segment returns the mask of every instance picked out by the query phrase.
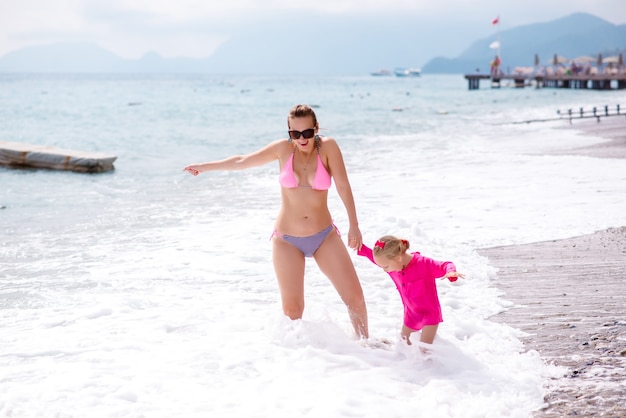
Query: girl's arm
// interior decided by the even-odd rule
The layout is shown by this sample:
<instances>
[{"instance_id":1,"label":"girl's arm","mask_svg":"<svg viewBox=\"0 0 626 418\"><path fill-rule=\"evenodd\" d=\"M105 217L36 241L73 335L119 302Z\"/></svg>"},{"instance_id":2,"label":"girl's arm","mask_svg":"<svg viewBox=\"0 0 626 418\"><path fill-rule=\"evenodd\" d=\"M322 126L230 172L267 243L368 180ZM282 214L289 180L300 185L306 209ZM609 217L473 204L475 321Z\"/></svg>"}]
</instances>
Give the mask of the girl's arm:
<instances>
[{"instance_id":1,"label":"girl's arm","mask_svg":"<svg viewBox=\"0 0 626 418\"><path fill-rule=\"evenodd\" d=\"M262 148L254 152L244 155L237 155L226 158L222 160L213 161L189 165L182 170L186 171L195 176L208 171L227 170L241 170L266 164L277 159L278 159L278 151L280 144L285 140L279 140L273 142Z\"/></svg>"},{"instance_id":2,"label":"girl's arm","mask_svg":"<svg viewBox=\"0 0 626 418\"><path fill-rule=\"evenodd\" d=\"M372 249L371 249L364 244L363 244L360 249L357 250L357 255L363 256L368 258L372 263L376 264L374 260L373 255Z\"/></svg>"},{"instance_id":3,"label":"girl's arm","mask_svg":"<svg viewBox=\"0 0 626 418\"><path fill-rule=\"evenodd\" d=\"M362 236L359 227L354 199L340 148L334 139L330 138L325 138L323 144L326 147L327 153L328 166L335 183L337 191L346 209L349 221L348 246L354 249L360 249L362 245Z\"/></svg>"},{"instance_id":4,"label":"girl's arm","mask_svg":"<svg viewBox=\"0 0 626 418\"><path fill-rule=\"evenodd\" d=\"M437 278L447 278L452 282L456 281L458 277L465 277L456 271L456 267L453 262L447 261L439 261L427 258L429 264L433 275Z\"/></svg>"}]
</instances>

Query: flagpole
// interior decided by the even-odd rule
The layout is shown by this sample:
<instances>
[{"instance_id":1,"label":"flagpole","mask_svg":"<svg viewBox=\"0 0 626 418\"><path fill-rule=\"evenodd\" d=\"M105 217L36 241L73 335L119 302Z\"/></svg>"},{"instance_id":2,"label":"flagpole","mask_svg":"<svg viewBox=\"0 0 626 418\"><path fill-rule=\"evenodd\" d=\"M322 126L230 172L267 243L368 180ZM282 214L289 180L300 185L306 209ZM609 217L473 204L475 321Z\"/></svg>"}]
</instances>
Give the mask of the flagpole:
<instances>
[{"instance_id":1,"label":"flagpole","mask_svg":"<svg viewBox=\"0 0 626 418\"><path fill-rule=\"evenodd\" d=\"M497 34L498 50L498 57L500 61L501 62L502 62L501 55L501 51L500 32L500 18L498 14L497 30Z\"/></svg>"},{"instance_id":2,"label":"flagpole","mask_svg":"<svg viewBox=\"0 0 626 418\"><path fill-rule=\"evenodd\" d=\"M492 20L492 25L497 25L497 34L496 41L489 47L496 49L496 57L494 60L494 64L492 67L492 76L500 73L500 66L502 62L501 57L500 31L500 18L499 13L496 18Z\"/></svg>"}]
</instances>

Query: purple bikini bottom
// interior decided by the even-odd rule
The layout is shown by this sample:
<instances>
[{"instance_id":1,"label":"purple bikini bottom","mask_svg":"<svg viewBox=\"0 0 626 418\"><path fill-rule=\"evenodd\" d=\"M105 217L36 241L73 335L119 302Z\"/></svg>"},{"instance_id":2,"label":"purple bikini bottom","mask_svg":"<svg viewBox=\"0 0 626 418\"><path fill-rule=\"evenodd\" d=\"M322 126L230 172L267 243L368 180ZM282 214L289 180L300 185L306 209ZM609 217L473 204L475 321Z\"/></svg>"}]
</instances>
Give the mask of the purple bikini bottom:
<instances>
[{"instance_id":1,"label":"purple bikini bottom","mask_svg":"<svg viewBox=\"0 0 626 418\"><path fill-rule=\"evenodd\" d=\"M298 237L279 233L278 231L274 231L272 236L276 235L297 248L303 253L305 257L312 257L317 250L321 245L325 238L330 234L332 230L337 228L332 224L321 231L313 235L302 237Z\"/></svg>"}]
</instances>

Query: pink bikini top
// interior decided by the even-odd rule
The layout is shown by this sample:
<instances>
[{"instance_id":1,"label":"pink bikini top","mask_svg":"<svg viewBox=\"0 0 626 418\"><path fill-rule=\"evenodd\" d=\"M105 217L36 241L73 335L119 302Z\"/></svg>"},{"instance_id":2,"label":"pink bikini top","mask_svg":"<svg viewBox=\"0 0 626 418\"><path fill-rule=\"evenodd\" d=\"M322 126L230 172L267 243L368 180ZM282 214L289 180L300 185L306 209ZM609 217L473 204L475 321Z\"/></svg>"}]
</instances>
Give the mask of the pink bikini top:
<instances>
[{"instance_id":1,"label":"pink bikini top","mask_svg":"<svg viewBox=\"0 0 626 418\"><path fill-rule=\"evenodd\" d=\"M279 176L279 182L281 186L286 188L305 187L309 187L315 190L328 190L331 185L331 177L323 164L318 151L317 156L317 166L313 182L311 186L301 186L296 179L293 169L293 162L295 149L285 164Z\"/></svg>"}]
</instances>

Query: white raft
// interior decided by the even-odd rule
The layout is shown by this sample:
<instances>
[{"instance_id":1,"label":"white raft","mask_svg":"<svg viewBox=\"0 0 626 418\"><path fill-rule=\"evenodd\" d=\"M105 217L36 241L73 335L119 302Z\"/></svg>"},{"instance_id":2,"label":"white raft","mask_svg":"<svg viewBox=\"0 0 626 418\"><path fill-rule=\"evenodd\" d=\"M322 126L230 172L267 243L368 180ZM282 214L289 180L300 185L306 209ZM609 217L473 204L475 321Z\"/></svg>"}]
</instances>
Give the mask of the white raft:
<instances>
[{"instance_id":1,"label":"white raft","mask_svg":"<svg viewBox=\"0 0 626 418\"><path fill-rule=\"evenodd\" d=\"M110 154L87 152L57 148L55 147L4 141L0 141L0 165L16 167L29 167L92 173L113 170L113 163L118 157Z\"/></svg>"}]
</instances>

